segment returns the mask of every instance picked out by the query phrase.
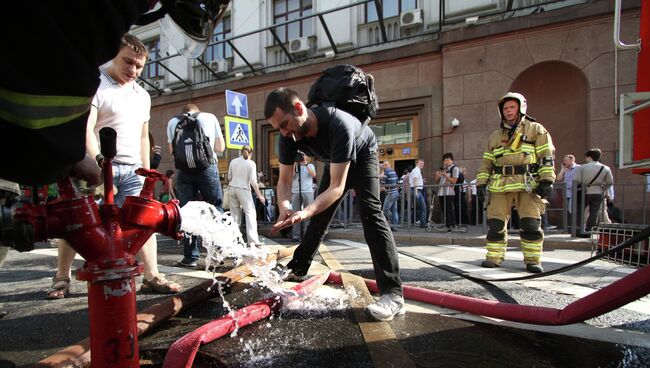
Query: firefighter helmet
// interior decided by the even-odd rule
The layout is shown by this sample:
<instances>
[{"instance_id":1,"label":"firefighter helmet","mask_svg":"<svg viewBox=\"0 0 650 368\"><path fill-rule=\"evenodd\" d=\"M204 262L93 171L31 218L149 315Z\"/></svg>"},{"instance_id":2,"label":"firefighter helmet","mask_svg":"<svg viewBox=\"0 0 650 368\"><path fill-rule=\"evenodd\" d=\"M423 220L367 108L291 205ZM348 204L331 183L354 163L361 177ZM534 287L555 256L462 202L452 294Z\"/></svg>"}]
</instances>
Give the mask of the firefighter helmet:
<instances>
[{"instance_id":1,"label":"firefighter helmet","mask_svg":"<svg viewBox=\"0 0 650 368\"><path fill-rule=\"evenodd\" d=\"M201 55L212 38L215 27L223 16L231 0L160 0L162 6L157 10L145 14L138 20L137 25L144 25L159 19L162 31L176 50L188 58L195 58Z\"/></svg>"},{"instance_id":2,"label":"firefighter helmet","mask_svg":"<svg viewBox=\"0 0 650 368\"><path fill-rule=\"evenodd\" d=\"M503 106L505 102L509 100L516 100L519 106L519 111L520 115L525 115L527 110L527 103L526 99L522 94L514 92L509 92L499 99L498 103L499 113L502 120L504 119L503 112Z\"/></svg>"}]
</instances>

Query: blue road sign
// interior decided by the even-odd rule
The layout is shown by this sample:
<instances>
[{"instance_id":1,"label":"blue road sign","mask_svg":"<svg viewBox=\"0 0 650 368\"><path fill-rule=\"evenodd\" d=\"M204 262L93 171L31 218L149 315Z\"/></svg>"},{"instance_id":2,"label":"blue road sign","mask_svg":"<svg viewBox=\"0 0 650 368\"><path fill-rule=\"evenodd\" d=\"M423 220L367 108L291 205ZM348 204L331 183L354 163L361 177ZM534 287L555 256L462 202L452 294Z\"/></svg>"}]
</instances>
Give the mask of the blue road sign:
<instances>
[{"instance_id":1,"label":"blue road sign","mask_svg":"<svg viewBox=\"0 0 650 368\"><path fill-rule=\"evenodd\" d=\"M233 116L244 118L248 118L248 112L247 95L241 93L228 90L225 90L227 114Z\"/></svg>"},{"instance_id":2,"label":"blue road sign","mask_svg":"<svg viewBox=\"0 0 650 368\"><path fill-rule=\"evenodd\" d=\"M253 148L252 131L252 123L250 120L237 118L229 116L225 116L224 119L226 131L226 144L227 148L236 149L240 149L246 145Z\"/></svg>"}]
</instances>

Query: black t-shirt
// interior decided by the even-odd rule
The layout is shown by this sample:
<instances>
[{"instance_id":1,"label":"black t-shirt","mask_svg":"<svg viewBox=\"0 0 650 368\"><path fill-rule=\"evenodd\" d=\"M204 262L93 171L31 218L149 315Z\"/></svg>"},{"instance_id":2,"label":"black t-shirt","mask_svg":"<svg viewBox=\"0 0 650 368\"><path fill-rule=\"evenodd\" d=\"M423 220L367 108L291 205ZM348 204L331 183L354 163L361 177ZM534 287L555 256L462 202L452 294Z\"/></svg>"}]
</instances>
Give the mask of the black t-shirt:
<instances>
[{"instance_id":1,"label":"black t-shirt","mask_svg":"<svg viewBox=\"0 0 650 368\"><path fill-rule=\"evenodd\" d=\"M358 119L346 112L335 108L324 108L317 106L310 109L316 116L318 123L318 129L315 137L303 137L299 142L294 142L292 138L281 136L279 143L279 162L286 165L293 165L298 150L323 162L342 163L356 160L357 153L364 149L377 147L375 135L367 125L361 130L363 125Z\"/></svg>"}]
</instances>

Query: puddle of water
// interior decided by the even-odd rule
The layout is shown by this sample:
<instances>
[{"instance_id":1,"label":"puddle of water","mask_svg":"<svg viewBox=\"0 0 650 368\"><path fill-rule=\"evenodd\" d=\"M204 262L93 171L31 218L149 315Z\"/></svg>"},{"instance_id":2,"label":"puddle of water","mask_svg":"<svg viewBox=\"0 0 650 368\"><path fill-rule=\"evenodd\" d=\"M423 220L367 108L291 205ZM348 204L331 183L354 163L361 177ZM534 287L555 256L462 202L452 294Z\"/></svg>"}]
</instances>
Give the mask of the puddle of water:
<instances>
[{"instance_id":1,"label":"puddle of water","mask_svg":"<svg viewBox=\"0 0 650 368\"><path fill-rule=\"evenodd\" d=\"M278 273L273 270L276 265L275 261L269 262L265 261L269 253L269 249L265 247L260 248L250 247L244 242L240 231L229 212L221 213L213 206L205 202L191 201L180 209L182 219L181 230L188 235L202 236L202 246L207 250L206 263L206 271L217 268L227 260L232 260L235 266L245 264L259 281L254 283L253 287L261 288L268 292L265 298L273 295L284 298L280 315L298 314L309 316L322 316L332 312L349 308L350 300L356 296L356 290L352 289L346 291L342 289L323 287L306 296L298 298L293 291L282 287L283 282ZM251 359L255 359L254 366L264 366L268 363L269 355L265 359L262 349L254 349L257 345L253 342L245 341L243 347L245 351L257 350L256 354L251 354ZM223 285L215 280L213 287L217 287L224 307L230 316L234 318L234 312L224 297ZM238 332L238 325L232 333L230 337L236 337Z\"/></svg>"}]
</instances>

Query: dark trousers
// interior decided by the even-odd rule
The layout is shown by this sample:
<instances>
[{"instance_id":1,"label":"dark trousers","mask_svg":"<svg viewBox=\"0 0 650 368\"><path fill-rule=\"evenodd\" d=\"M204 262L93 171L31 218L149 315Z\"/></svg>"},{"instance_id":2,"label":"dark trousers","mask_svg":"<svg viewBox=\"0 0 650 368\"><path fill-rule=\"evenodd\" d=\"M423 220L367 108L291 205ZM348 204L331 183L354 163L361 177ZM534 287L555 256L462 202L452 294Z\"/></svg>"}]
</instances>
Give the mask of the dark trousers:
<instances>
[{"instance_id":1,"label":"dark trousers","mask_svg":"<svg viewBox=\"0 0 650 368\"><path fill-rule=\"evenodd\" d=\"M455 207L456 209L455 195L449 195L445 196L441 196L442 205L444 210L445 222L445 227L452 227L456 225L457 221Z\"/></svg>"},{"instance_id":2,"label":"dark trousers","mask_svg":"<svg viewBox=\"0 0 650 368\"><path fill-rule=\"evenodd\" d=\"M200 193L203 200L213 205L217 205L217 201L221 199L221 185L216 164L213 164L201 172L192 172L184 170L177 170L177 179L176 183L180 196L180 206L182 207L188 202L196 199L197 193ZM199 260L201 240L196 236L191 236L191 238L185 237L182 240L184 260L189 261L194 261Z\"/></svg>"},{"instance_id":3,"label":"dark trousers","mask_svg":"<svg viewBox=\"0 0 650 368\"><path fill-rule=\"evenodd\" d=\"M589 216L586 222L586 231L591 231L592 227L596 226L603 199L603 194L585 194L585 206L589 206Z\"/></svg>"},{"instance_id":4,"label":"dark trousers","mask_svg":"<svg viewBox=\"0 0 650 368\"><path fill-rule=\"evenodd\" d=\"M468 204L466 198L465 193L461 192L455 195L454 202L457 209L461 209L459 210L456 218L459 220L458 224L465 224L465 225L469 224L468 211Z\"/></svg>"},{"instance_id":5,"label":"dark trousers","mask_svg":"<svg viewBox=\"0 0 650 368\"><path fill-rule=\"evenodd\" d=\"M363 150L357 154L357 163L352 163L348 172L345 187L345 192L350 189L355 189L356 199L364 231L365 240L369 247L376 279L381 294L393 293L402 295L401 280L399 274L399 266L395 242L388 223L382 212L379 194L378 161L374 151ZM302 241L294 253L293 260L286 266L299 275L307 272L322 240L325 236L338 206L345 194L323 212L312 217L305 233ZM330 186L330 176L329 165L324 170L318 192L323 193Z\"/></svg>"},{"instance_id":6,"label":"dark trousers","mask_svg":"<svg viewBox=\"0 0 650 368\"><path fill-rule=\"evenodd\" d=\"M472 195L471 201L472 203L472 207L471 211L472 211L470 219L471 221L471 225L475 225L482 224L483 222L483 202L478 200L477 195Z\"/></svg>"}]
</instances>

